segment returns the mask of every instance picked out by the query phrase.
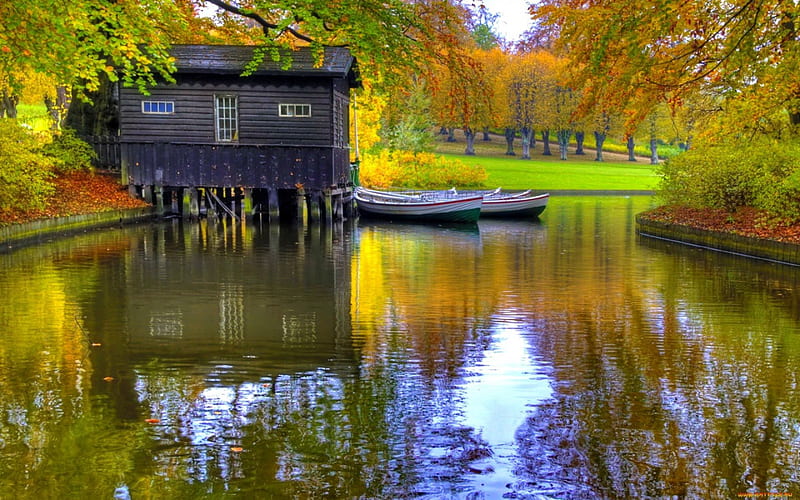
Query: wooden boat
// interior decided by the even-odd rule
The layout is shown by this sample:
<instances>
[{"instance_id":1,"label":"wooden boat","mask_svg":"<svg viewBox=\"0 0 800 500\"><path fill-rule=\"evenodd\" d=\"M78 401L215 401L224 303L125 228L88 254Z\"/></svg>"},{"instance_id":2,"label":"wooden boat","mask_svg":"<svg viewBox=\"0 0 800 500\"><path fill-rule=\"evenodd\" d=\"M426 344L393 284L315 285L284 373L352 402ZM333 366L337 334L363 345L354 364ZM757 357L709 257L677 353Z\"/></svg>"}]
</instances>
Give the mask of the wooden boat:
<instances>
[{"instance_id":1,"label":"wooden boat","mask_svg":"<svg viewBox=\"0 0 800 500\"><path fill-rule=\"evenodd\" d=\"M484 196L484 201L481 207L481 217L502 217L506 218L521 217L537 217L545 210L549 197L548 193L537 195L532 195L530 190L518 193L504 193L500 191L490 193Z\"/></svg>"},{"instance_id":2,"label":"wooden boat","mask_svg":"<svg viewBox=\"0 0 800 500\"><path fill-rule=\"evenodd\" d=\"M412 194L372 190L357 186L354 191L354 198L357 202L359 213L366 217L373 217L394 220L421 222L443 222L476 223L480 215L480 211L484 198L482 194L460 194L453 191L431 192L424 192Z\"/></svg>"},{"instance_id":3,"label":"wooden boat","mask_svg":"<svg viewBox=\"0 0 800 500\"><path fill-rule=\"evenodd\" d=\"M536 195L532 194L532 190L518 191L502 191L500 187L491 191L459 191L458 194L480 194L484 196L484 201L481 208L481 217L500 218L510 218L537 217L545 210L549 197L549 193ZM446 192L455 192L454 188Z\"/></svg>"}]
</instances>

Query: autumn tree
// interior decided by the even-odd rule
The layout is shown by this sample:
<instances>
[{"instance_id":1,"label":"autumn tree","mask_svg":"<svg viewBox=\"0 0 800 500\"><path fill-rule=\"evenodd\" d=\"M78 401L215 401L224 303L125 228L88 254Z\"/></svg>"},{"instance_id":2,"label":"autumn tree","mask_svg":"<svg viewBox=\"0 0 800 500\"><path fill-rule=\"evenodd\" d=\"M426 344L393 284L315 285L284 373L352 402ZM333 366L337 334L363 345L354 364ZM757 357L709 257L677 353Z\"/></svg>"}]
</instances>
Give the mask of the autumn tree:
<instances>
[{"instance_id":1,"label":"autumn tree","mask_svg":"<svg viewBox=\"0 0 800 500\"><path fill-rule=\"evenodd\" d=\"M529 53L516 55L508 66L505 78L507 97L514 123L520 132L522 141L522 159L530 159L530 148L534 138L535 127L545 127L554 106L554 94L556 83L554 70L556 63L556 58L548 51L537 51Z\"/></svg>"},{"instance_id":2,"label":"autumn tree","mask_svg":"<svg viewBox=\"0 0 800 500\"><path fill-rule=\"evenodd\" d=\"M742 0L731 2L686 1L668 0L664 2L605 0L544 0L531 7L531 14L543 25L558 33L557 45L573 63L575 81L585 84L584 109L600 103L629 111L628 124L641 121L657 103L667 100L677 102L700 90L737 104L736 111L740 119L728 124L739 131L743 125L757 127L781 114L792 125L800 125L800 89L796 75L800 54L797 49L799 4L777 0Z\"/></svg>"}]
</instances>

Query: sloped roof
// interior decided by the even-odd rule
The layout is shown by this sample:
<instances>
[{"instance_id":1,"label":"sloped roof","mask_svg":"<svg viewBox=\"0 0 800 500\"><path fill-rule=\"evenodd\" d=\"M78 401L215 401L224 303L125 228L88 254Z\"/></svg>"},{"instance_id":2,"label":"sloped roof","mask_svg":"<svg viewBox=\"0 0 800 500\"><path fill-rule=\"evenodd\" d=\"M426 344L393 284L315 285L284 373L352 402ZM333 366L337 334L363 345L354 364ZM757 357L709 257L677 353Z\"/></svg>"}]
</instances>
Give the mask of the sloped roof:
<instances>
[{"instance_id":1,"label":"sloped roof","mask_svg":"<svg viewBox=\"0 0 800 500\"><path fill-rule=\"evenodd\" d=\"M176 58L177 73L215 74L241 74L246 66L253 58L254 46L213 45L173 45L169 53ZM253 75L325 76L347 78L354 82L358 80L356 60L346 47L325 47L323 60L319 68L315 66L314 55L309 47L302 47L297 50L283 52L293 61L288 71L281 68L282 61L275 63L268 53L259 68Z\"/></svg>"}]
</instances>

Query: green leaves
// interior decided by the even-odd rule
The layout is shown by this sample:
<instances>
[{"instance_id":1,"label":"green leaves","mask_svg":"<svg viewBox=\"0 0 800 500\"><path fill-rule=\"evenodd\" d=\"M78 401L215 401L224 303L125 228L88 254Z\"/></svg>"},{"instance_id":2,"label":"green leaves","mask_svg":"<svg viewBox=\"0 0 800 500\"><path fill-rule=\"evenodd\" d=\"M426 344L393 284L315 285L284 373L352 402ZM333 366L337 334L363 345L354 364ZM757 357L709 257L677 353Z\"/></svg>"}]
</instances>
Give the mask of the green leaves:
<instances>
[{"instance_id":1,"label":"green leaves","mask_svg":"<svg viewBox=\"0 0 800 500\"><path fill-rule=\"evenodd\" d=\"M0 76L13 91L18 91L21 85L19 73L35 72L53 76L60 84L72 85L79 97L98 88L99 75L105 74L113 81L120 80L127 85L135 86L143 90L158 78L168 79L173 67L167 52L170 34L163 28L181 26L176 20L185 18L186 14L175 2L164 0L79 0L68 2L53 0L26 0L26 2L4 2L0 7L0 16L8 26L17 26L13 33L5 30L0 34Z\"/></svg>"}]
</instances>

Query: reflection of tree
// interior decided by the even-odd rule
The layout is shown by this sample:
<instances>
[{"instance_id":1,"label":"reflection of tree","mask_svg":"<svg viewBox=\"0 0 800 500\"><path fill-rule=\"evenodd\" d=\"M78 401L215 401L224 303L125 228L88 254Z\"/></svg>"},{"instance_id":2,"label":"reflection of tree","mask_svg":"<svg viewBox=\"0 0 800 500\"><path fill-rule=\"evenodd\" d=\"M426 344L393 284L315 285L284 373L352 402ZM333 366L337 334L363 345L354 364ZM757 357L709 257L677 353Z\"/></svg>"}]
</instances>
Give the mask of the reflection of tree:
<instances>
[{"instance_id":1,"label":"reflection of tree","mask_svg":"<svg viewBox=\"0 0 800 500\"><path fill-rule=\"evenodd\" d=\"M131 463L131 453L142 440L134 428L120 427L113 392L124 389L117 377L103 382L105 365L93 355L104 346L102 335L96 335L90 308L110 306L109 316L113 317L113 304L119 297L104 298L99 290L120 280L119 263L128 246L127 238L116 235L105 235L100 243L95 243L96 234L18 251L0 260L0 288L4 290L0 308L0 323L3 327L3 340L0 344L0 439L0 498L109 497L108 485L117 483Z\"/></svg>"},{"instance_id":2,"label":"reflection of tree","mask_svg":"<svg viewBox=\"0 0 800 500\"><path fill-rule=\"evenodd\" d=\"M652 259L644 269L614 251L631 245L632 231L611 232L600 225L590 206L575 205L573 217L581 242L576 249L564 246L551 256L554 276L566 265L573 269L571 281L551 295L536 296L531 306L531 321L539 326L534 349L553 362L556 393L553 402L539 407L517 434L523 462L519 471L532 482L547 482L563 495L579 498L598 494L610 497L656 497L729 498L746 491L792 491L798 483L797 457L800 452L800 404L791 383L800 366L800 347L790 332L796 331L797 301L786 296L776 304L764 299L765 290L793 290L795 277L777 275L767 266L743 265L715 254L706 260L693 255Z\"/></svg>"}]
</instances>

